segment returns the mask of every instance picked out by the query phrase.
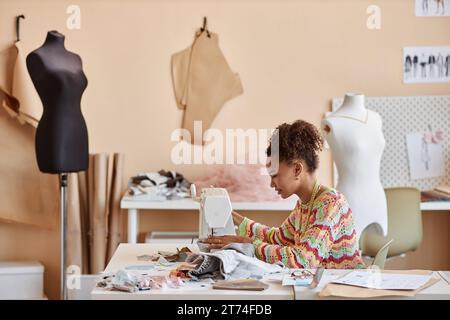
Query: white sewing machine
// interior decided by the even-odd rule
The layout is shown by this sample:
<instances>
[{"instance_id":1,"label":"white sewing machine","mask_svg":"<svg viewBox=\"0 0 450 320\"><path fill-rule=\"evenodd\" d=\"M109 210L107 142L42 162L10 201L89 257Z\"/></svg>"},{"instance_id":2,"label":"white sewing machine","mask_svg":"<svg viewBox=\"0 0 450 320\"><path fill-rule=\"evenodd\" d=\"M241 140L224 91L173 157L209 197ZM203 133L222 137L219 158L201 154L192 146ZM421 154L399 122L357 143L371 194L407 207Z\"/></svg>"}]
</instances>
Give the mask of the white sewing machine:
<instances>
[{"instance_id":1,"label":"white sewing machine","mask_svg":"<svg viewBox=\"0 0 450 320\"><path fill-rule=\"evenodd\" d=\"M225 188L203 188L200 196L196 197L196 189L194 184L191 184L190 191L191 189L191 195L194 200L200 202L199 229L199 239L206 238L211 235L217 236L222 235L236 235L236 233L232 217L232 208L229 196Z\"/></svg>"}]
</instances>

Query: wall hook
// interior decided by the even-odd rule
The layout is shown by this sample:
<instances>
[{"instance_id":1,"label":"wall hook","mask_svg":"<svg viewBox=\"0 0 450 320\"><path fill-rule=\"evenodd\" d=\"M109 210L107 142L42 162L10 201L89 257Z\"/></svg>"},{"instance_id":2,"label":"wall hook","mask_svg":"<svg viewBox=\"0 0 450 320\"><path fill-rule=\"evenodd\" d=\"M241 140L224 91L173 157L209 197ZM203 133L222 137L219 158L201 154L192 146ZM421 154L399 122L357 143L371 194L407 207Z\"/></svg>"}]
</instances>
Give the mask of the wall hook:
<instances>
[{"instance_id":1,"label":"wall hook","mask_svg":"<svg viewBox=\"0 0 450 320\"><path fill-rule=\"evenodd\" d=\"M207 19L206 15L203 19L203 25L201 29L200 27L201 32L206 31L207 33L207 35L210 39L210 34L208 29L207 28Z\"/></svg>"},{"instance_id":2,"label":"wall hook","mask_svg":"<svg viewBox=\"0 0 450 320\"><path fill-rule=\"evenodd\" d=\"M25 16L22 14L16 17L16 35L17 41L20 41L20 18L25 19Z\"/></svg>"}]
</instances>

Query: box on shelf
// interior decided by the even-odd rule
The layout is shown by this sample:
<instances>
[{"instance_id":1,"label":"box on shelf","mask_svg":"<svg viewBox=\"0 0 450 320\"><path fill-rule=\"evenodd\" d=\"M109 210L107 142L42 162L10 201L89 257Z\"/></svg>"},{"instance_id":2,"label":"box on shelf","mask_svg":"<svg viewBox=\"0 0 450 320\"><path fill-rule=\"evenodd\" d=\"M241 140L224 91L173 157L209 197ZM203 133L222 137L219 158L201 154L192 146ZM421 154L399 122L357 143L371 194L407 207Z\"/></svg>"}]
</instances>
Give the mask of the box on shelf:
<instances>
[{"instance_id":1,"label":"box on shelf","mask_svg":"<svg viewBox=\"0 0 450 320\"><path fill-rule=\"evenodd\" d=\"M36 261L0 261L0 299L44 299L43 285L44 267L42 264Z\"/></svg>"}]
</instances>

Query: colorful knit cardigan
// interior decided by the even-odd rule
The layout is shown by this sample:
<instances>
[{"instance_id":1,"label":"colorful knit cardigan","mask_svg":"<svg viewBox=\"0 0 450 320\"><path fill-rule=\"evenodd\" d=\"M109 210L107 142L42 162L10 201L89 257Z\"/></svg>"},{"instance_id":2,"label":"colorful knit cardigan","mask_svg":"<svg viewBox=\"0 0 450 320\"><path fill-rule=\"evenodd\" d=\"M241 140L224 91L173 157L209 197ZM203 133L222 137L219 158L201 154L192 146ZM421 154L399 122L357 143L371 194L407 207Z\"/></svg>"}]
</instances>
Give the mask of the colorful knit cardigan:
<instances>
[{"instance_id":1,"label":"colorful knit cardigan","mask_svg":"<svg viewBox=\"0 0 450 320\"><path fill-rule=\"evenodd\" d=\"M239 235L253 238L256 256L260 259L269 263L281 262L286 266L292 268L316 268L320 266L334 269L365 268L358 247L357 238L352 216L352 212L344 196L335 189L325 187L325 191L318 195L311 205L312 210L309 215L310 208L298 201L293 211L280 227L269 227L255 222L245 217L239 227Z\"/></svg>"}]
</instances>

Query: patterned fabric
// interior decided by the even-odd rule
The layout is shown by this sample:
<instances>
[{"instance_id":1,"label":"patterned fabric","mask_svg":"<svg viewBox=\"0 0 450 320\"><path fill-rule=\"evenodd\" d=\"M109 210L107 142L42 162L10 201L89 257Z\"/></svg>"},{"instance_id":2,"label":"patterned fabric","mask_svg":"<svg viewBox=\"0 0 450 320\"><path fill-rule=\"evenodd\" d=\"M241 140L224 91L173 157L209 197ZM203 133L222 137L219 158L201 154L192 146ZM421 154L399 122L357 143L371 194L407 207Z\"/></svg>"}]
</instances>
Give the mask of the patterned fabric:
<instances>
[{"instance_id":1,"label":"patterned fabric","mask_svg":"<svg viewBox=\"0 0 450 320\"><path fill-rule=\"evenodd\" d=\"M310 214L309 207L298 201L293 211L280 227L269 227L255 222L245 217L239 227L239 234L243 236L252 237L255 248L255 254L259 259L271 263L280 261L286 266L292 268L315 268L321 266L326 268L343 269L365 268L358 247L357 239L352 216L352 212L344 196L335 189L324 187L326 189L318 195L312 204Z\"/></svg>"}]
</instances>

